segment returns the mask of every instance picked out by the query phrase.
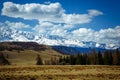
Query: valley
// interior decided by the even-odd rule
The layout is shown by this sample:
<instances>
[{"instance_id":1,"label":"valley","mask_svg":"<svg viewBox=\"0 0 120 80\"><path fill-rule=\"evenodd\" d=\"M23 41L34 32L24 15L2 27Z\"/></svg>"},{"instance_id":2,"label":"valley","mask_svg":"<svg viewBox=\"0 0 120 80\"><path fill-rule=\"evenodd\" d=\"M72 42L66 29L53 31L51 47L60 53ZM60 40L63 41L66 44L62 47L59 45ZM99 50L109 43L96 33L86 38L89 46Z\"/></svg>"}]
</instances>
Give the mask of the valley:
<instances>
[{"instance_id":1,"label":"valley","mask_svg":"<svg viewBox=\"0 0 120 80\"><path fill-rule=\"evenodd\" d=\"M33 42L1 42L0 45L0 80L120 80L120 68L119 63L117 63L115 64L113 60L112 63L109 61L111 58L111 53L108 52L103 54L93 51L93 52L89 54L83 53L85 54L71 54L71 55L57 50L50 46L46 45L41 45L37 43ZM73 49L64 47L61 48L60 46L59 50L67 50L71 49L71 53ZM41 57L42 64L36 64ZM112 55L112 58L114 58L114 55ZM98 59L100 60L100 64L99 62L97 59ZM120 52L116 50L116 52L117 52L119 53ZM95 57L98 55L100 57ZM38 56L39 54L39 58L38 60ZM103 60L104 60L102 63L101 62ZM9 65L8 63L9 61Z\"/></svg>"}]
</instances>

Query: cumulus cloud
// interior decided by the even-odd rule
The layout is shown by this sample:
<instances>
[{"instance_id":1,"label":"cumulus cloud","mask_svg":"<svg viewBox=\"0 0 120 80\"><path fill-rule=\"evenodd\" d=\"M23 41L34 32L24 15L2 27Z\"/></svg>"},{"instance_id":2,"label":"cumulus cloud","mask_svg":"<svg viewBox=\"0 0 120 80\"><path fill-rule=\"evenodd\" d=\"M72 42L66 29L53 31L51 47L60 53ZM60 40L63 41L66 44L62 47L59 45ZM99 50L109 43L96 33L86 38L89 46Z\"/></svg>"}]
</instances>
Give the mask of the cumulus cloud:
<instances>
[{"instance_id":1,"label":"cumulus cloud","mask_svg":"<svg viewBox=\"0 0 120 80\"><path fill-rule=\"evenodd\" d=\"M72 24L79 24L88 23L93 20L92 19L92 18L99 15L102 15L103 13L97 10L88 10L88 13L86 14L64 14L64 18L63 18L65 22L65 23Z\"/></svg>"},{"instance_id":2,"label":"cumulus cloud","mask_svg":"<svg viewBox=\"0 0 120 80\"><path fill-rule=\"evenodd\" d=\"M77 38L82 41L92 41L93 40L95 31L91 29L84 28L80 28L80 29L75 30L71 32L74 37L74 38L78 39Z\"/></svg>"},{"instance_id":3,"label":"cumulus cloud","mask_svg":"<svg viewBox=\"0 0 120 80\"><path fill-rule=\"evenodd\" d=\"M98 31L92 30L93 29L82 28L75 30L71 32L73 37L73 39L79 39L81 41L94 41L100 43L105 43L111 45L109 44L114 45L120 45L120 33L119 35L120 31L120 26L116 26L115 28L102 29Z\"/></svg>"},{"instance_id":4,"label":"cumulus cloud","mask_svg":"<svg viewBox=\"0 0 120 80\"><path fill-rule=\"evenodd\" d=\"M5 24L7 26L14 29L19 29L19 30L23 29L30 28L30 25L25 24L21 22L14 22L6 21Z\"/></svg>"},{"instance_id":5,"label":"cumulus cloud","mask_svg":"<svg viewBox=\"0 0 120 80\"><path fill-rule=\"evenodd\" d=\"M44 33L48 35L55 35L62 36L62 37L74 40L85 41L94 41L100 43L104 43L110 45L120 45L120 33L119 35L120 31L120 26L116 26L115 28L102 29L98 31L92 30L94 29L86 28L81 28L77 29L73 30L75 29L70 30L68 29L74 28L74 25L66 24L62 25L60 24L56 24L48 22L42 22L40 23L34 27L34 30L40 33L40 34L44 34Z\"/></svg>"},{"instance_id":6,"label":"cumulus cloud","mask_svg":"<svg viewBox=\"0 0 120 80\"><path fill-rule=\"evenodd\" d=\"M40 34L54 35L63 36L66 34L67 28L70 28L66 25L64 25L64 26L60 24L56 24L49 22L41 22L32 29L34 30Z\"/></svg>"},{"instance_id":7,"label":"cumulus cloud","mask_svg":"<svg viewBox=\"0 0 120 80\"><path fill-rule=\"evenodd\" d=\"M100 39L100 40L104 40L104 42L109 43L107 42L111 43L118 44L120 45L120 26L116 26L115 28L101 29L98 34L98 35Z\"/></svg>"},{"instance_id":8,"label":"cumulus cloud","mask_svg":"<svg viewBox=\"0 0 120 80\"><path fill-rule=\"evenodd\" d=\"M90 23L88 22L92 21L92 18L99 15L102 15L103 13L97 10L88 10L88 13L84 14L67 14L65 13L65 9L63 9L60 3L56 2L57 3L41 4L34 3L28 4L17 4L10 2L6 2L3 4L2 15L6 15L7 16L16 18L31 19L35 19L41 21L48 21L58 23L76 24Z\"/></svg>"},{"instance_id":9,"label":"cumulus cloud","mask_svg":"<svg viewBox=\"0 0 120 80\"><path fill-rule=\"evenodd\" d=\"M50 27L51 29L54 25L52 23L48 22L39 22L39 24L38 24L32 29L41 34L47 33L46 34L50 31Z\"/></svg>"},{"instance_id":10,"label":"cumulus cloud","mask_svg":"<svg viewBox=\"0 0 120 80\"><path fill-rule=\"evenodd\" d=\"M2 10L2 15L6 15L6 16L18 18L18 17L26 19L36 19L42 21L53 21L58 22L56 21L61 21L60 19L63 13L64 13L64 9L61 7L60 3L43 4L39 4L35 3L27 4L22 5L13 3L11 2L5 2L3 6L4 6Z\"/></svg>"}]
</instances>

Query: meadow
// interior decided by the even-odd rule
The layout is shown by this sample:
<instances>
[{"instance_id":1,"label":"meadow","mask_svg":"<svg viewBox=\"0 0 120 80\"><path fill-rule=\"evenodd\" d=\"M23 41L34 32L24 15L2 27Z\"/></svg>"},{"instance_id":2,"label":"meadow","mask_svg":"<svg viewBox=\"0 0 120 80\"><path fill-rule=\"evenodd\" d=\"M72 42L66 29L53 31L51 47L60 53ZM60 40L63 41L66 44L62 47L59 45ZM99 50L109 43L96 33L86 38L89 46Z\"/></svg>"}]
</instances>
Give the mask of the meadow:
<instances>
[{"instance_id":1,"label":"meadow","mask_svg":"<svg viewBox=\"0 0 120 80\"><path fill-rule=\"evenodd\" d=\"M38 65L30 66L14 66L10 65L12 66L0 66L0 80L120 80L120 66L115 66L103 65L105 66L101 65L42 65L36 66Z\"/></svg>"}]
</instances>

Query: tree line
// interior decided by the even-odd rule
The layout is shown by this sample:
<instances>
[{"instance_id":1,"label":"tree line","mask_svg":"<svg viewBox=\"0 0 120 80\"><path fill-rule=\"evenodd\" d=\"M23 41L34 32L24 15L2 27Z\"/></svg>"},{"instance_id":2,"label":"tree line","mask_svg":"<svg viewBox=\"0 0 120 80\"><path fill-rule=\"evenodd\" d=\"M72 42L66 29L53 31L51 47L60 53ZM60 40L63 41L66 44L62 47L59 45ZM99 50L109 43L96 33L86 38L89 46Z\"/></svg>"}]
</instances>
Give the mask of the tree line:
<instances>
[{"instance_id":1,"label":"tree line","mask_svg":"<svg viewBox=\"0 0 120 80\"><path fill-rule=\"evenodd\" d=\"M97 52L94 50L92 50L89 54L87 53L80 54L67 56L63 57L62 56L60 57L58 62L60 63L58 64L67 65L65 64L74 65L120 65L120 53L119 49L115 49L117 50L113 50L115 51L113 52L109 50L107 50L104 52L99 51Z\"/></svg>"}]
</instances>

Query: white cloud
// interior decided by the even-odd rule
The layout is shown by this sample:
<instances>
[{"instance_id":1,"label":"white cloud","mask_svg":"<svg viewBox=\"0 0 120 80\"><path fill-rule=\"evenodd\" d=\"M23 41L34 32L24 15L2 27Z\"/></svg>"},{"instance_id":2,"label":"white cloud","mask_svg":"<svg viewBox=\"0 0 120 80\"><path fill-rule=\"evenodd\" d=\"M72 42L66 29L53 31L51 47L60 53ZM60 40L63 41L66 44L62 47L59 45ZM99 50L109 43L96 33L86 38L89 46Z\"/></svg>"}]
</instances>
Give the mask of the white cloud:
<instances>
[{"instance_id":1,"label":"white cloud","mask_svg":"<svg viewBox=\"0 0 120 80\"><path fill-rule=\"evenodd\" d=\"M65 36L68 28L69 28L68 25L64 25L64 26L60 24L56 24L49 22L41 22L32 29L34 30L40 34L54 35L63 36Z\"/></svg>"},{"instance_id":2,"label":"white cloud","mask_svg":"<svg viewBox=\"0 0 120 80\"><path fill-rule=\"evenodd\" d=\"M65 23L72 24L79 24L88 23L93 20L92 19L92 18L99 15L102 15L103 13L97 10L88 10L88 13L86 14L64 14L63 18L65 22Z\"/></svg>"},{"instance_id":3,"label":"white cloud","mask_svg":"<svg viewBox=\"0 0 120 80\"><path fill-rule=\"evenodd\" d=\"M118 44L120 45L120 26L116 26L115 28L101 29L98 34L99 37L102 42L102 39L105 43L109 43L107 42L111 43Z\"/></svg>"},{"instance_id":4,"label":"white cloud","mask_svg":"<svg viewBox=\"0 0 120 80\"><path fill-rule=\"evenodd\" d=\"M92 29L88 28L90 29L86 28L81 28L73 30L72 28L76 27L74 26L76 25L65 24L61 25L63 24L56 24L49 22L40 22L39 24L34 27L34 30L37 32L39 32L39 34L54 35L62 36L62 37L74 40L85 41L95 41L95 42L108 44L115 45L120 45L120 26L116 26L115 28L102 29L98 31L96 31Z\"/></svg>"},{"instance_id":5,"label":"white cloud","mask_svg":"<svg viewBox=\"0 0 120 80\"><path fill-rule=\"evenodd\" d=\"M43 34L46 33L47 34L54 25L52 23L48 22L39 22L39 24L34 27L33 30L34 30L39 33Z\"/></svg>"},{"instance_id":6,"label":"white cloud","mask_svg":"<svg viewBox=\"0 0 120 80\"><path fill-rule=\"evenodd\" d=\"M83 28L82 28L72 31L72 35L70 36L73 36L73 39L77 39L81 41L94 41L100 43L110 44L115 45L120 45L120 26L116 26L115 28L102 29L99 31L95 31L91 29Z\"/></svg>"},{"instance_id":7,"label":"white cloud","mask_svg":"<svg viewBox=\"0 0 120 80\"><path fill-rule=\"evenodd\" d=\"M79 24L88 23L92 20L91 19L88 14L65 14L63 20L64 18L65 23L70 24Z\"/></svg>"},{"instance_id":8,"label":"white cloud","mask_svg":"<svg viewBox=\"0 0 120 80\"><path fill-rule=\"evenodd\" d=\"M56 2L57 3L41 4L34 3L28 4L17 4L10 2L5 2L3 6L2 13L2 15L5 15L11 17L17 18L20 17L18 18L29 19L35 19L41 21L48 21L58 23L76 24L90 23L88 22L92 21L92 18L99 15L102 15L103 13L97 10L88 10L88 13L84 14L66 14L64 9L62 7L60 3Z\"/></svg>"},{"instance_id":9,"label":"white cloud","mask_svg":"<svg viewBox=\"0 0 120 80\"><path fill-rule=\"evenodd\" d=\"M81 41L92 41L93 40L95 31L91 29L83 28L79 28L79 29L72 31L72 35L74 36L74 39L79 39Z\"/></svg>"},{"instance_id":10,"label":"white cloud","mask_svg":"<svg viewBox=\"0 0 120 80\"><path fill-rule=\"evenodd\" d=\"M21 22L11 22L7 21L5 22L6 26L7 26L11 28L17 29L21 29L30 28L30 26L25 24Z\"/></svg>"},{"instance_id":11,"label":"white cloud","mask_svg":"<svg viewBox=\"0 0 120 80\"><path fill-rule=\"evenodd\" d=\"M48 4L39 4L35 3L27 4L22 5L13 3L11 2L6 2L5 1L4 6L2 10L2 15L6 15L6 16L18 18L18 17L26 19L36 19L42 21L53 21L58 22L56 21L61 21L60 18L64 12L64 8L63 10L60 4L61 3L53 3L46 5Z\"/></svg>"},{"instance_id":12,"label":"white cloud","mask_svg":"<svg viewBox=\"0 0 120 80\"><path fill-rule=\"evenodd\" d=\"M103 13L97 10L88 10L89 14L88 12L89 16L94 17L94 16L103 15Z\"/></svg>"}]
</instances>

